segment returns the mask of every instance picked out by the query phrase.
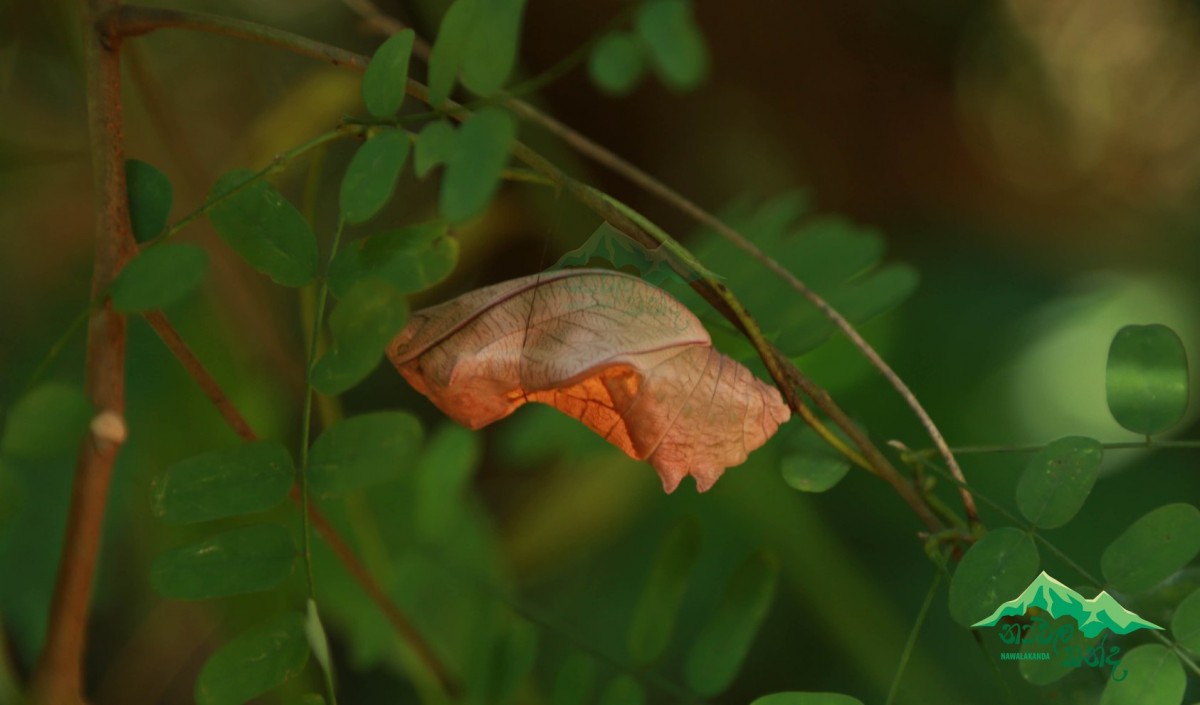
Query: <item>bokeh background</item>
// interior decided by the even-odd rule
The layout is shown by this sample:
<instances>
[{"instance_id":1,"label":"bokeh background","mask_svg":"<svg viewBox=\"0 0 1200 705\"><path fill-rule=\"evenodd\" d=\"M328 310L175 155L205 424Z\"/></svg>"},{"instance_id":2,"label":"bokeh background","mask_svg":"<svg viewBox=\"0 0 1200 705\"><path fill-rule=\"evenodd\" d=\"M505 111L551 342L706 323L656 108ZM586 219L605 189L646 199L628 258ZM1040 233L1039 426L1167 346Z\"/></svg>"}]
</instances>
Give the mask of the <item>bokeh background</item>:
<instances>
[{"instance_id":1,"label":"bokeh background","mask_svg":"<svg viewBox=\"0 0 1200 705\"><path fill-rule=\"evenodd\" d=\"M1190 0L760 0L749 4L698 0L695 12L711 46L712 72L702 89L682 95L649 80L625 99L602 95L579 67L531 98L536 104L709 208L800 190L813 218L835 214L885 235L890 259L907 262L920 273L921 287L901 308L863 327L956 445L1041 443L1069 433L1133 441L1107 414L1103 379L1108 340L1125 323L1166 323L1181 334L1194 360L1200 341L1200 5ZM492 638L494 624L518 620L538 636L535 674L518 690L518 702L546 703L562 664L590 653L604 682L620 673L600 656L622 657L632 612L661 540L680 520L697 524L703 548L674 639L654 676L679 683L682 658L736 565L758 548L775 553L783 573L772 607L735 685L713 702L742 703L775 690L833 690L881 703L934 570L915 536L919 524L881 483L859 471L822 496L794 493L779 478L783 441L773 442L703 496L689 486L665 497L653 472L593 438L581 426L531 408L466 440L390 369L382 368L342 400L347 412L406 407L476 456L448 523L420 524L406 483L332 508L394 592L458 659ZM11 2L0 13L0 415L86 304L91 260L92 199L76 2ZM89 679L96 703L185 703L207 654L259 615L296 597L287 593L194 604L161 601L147 587L147 564L156 553L190 538L149 516L149 482L167 463L236 441L149 328L132 323L128 364L130 440L117 466L93 621ZM175 218L200 204L217 176L233 167L251 167L361 111L357 77L273 49L169 29L126 45L127 155L159 165L175 185ZM168 312L262 435L297 443L305 350L295 296L248 269L201 223L184 236L207 246L215 263L202 291ZM4 680L25 678L39 648L63 531L74 453L66 447L59 459L5 462L0 542L0 615ZM462 259L452 278L412 303L432 304L471 287L537 271L583 241L596 223L567 200L509 185L486 217L459 232ZM900 703L1015 702L1092 702L1104 681L1085 673L1058 688L1030 689L1011 668L995 672L969 632L951 623L942 587L900 691ZM1093 496L1078 519L1052 535L1056 545L1094 572L1101 549L1135 517L1168 501L1200 501L1195 451L1109 453ZM322 567L345 703L417 702L404 674L405 657L332 565ZM845 341L835 340L804 356L801 365L877 438L925 448L929 441L899 400ZM368 54L380 39L337 0L161 3L248 18ZM535 75L571 53L625 6L615 1L530 0L520 56L525 75ZM521 135L570 170L635 206L687 243L694 226L662 203L526 125ZM1009 506L1022 455L964 458L964 471L981 492ZM382 221L413 222L433 215L434 186L408 177ZM411 0L380 5L430 38L445 3ZM331 150L315 217L326 232L335 214L337 175L351 149ZM74 335L49 370L52 379L82 380L82 336ZM303 168L279 177L284 193L300 198ZM674 695L650 684L648 702L675 702ZM1042 557L1051 574L1069 573L1051 555ZM1176 434L1198 436L1194 413ZM291 693L316 683L309 671Z\"/></svg>"}]
</instances>

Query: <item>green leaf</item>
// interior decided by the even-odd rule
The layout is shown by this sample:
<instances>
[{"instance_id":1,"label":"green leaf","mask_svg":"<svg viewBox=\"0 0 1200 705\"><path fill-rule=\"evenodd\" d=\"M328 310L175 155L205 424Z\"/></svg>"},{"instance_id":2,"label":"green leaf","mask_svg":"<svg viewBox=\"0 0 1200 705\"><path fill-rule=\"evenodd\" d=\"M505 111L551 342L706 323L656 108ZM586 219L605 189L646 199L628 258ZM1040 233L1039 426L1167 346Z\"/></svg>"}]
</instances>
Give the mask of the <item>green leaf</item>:
<instances>
[{"instance_id":1,"label":"green leaf","mask_svg":"<svg viewBox=\"0 0 1200 705\"><path fill-rule=\"evenodd\" d=\"M111 295L114 307L119 311L130 313L166 308L190 293L203 281L208 265L208 255L201 247L189 244L166 243L151 247L139 253L124 267L114 283Z\"/></svg>"},{"instance_id":2,"label":"green leaf","mask_svg":"<svg viewBox=\"0 0 1200 705\"><path fill-rule=\"evenodd\" d=\"M761 697L753 701L750 705L863 705L860 700L843 694L823 692L780 692Z\"/></svg>"},{"instance_id":3,"label":"green leaf","mask_svg":"<svg viewBox=\"0 0 1200 705\"><path fill-rule=\"evenodd\" d=\"M1194 505L1176 502L1151 511L1134 522L1105 549L1101 557L1101 571L1112 588L1122 592L1135 593L1150 589L1189 563L1200 551L1200 513Z\"/></svg>"},{"instance_id":4,"label":"green leaf","mask_svg":"<svg viewBox=\"0 0 1200 705\"><path fill-rule=\"evenodd\" d=\"M1021 513L1032 523L1041 528L1057 528L1069 522L1081 509L1095 482L1103 455L1103 449L1100 443L1090 438L1073 436L1059 439L1047 445L1035 454L1021 476L1016 491L1016 501Z\"/></svg>"},{"instance_id":5,"label":"green leaf","mask_svg":"<svg viewBox=\"0 0 1200 705\"><path fill-rule=\"evenodd\" d=\"M597 677L595 660L588 656L577 652L573 652L567 656L559 670L555 680L551 701L553 705L585 705L591 701L592 693L595 687Z\"/></svg>"},{"instance_id":6,"label":"green leaf","mask_svg":"<svg viewBox=\"0 0 1200 705\"><path fill-rule=\"evenodd\" d=\"M418 135L415 144L414 170L417 177L423 178L433 169L440 164L446 163L453 151L456 139L456 131L450 123L442 120L438 120L427 124Z\"/></svg>"},{"instance_id":7,"label":"green leaf","mask_svg":"<svg viewBox=\"0 0 1200 705\"><path fill-rule=\"evenodd\" d=\"M406 228L384 231L356 241L339 252L329 266L328 277L330 289L338 298L345 297L354 285L369 278L382 279L404 293L412 293L426 289L442 281L452 272L457 261L458 245L456 240L446 236L446 226L441 220Z\"/></svg>"},{"instance_id":8,"label":"green leaf","mask_svg":"<svg viewBox=\"0 0 1200 705\"><path fill-rule=\"evenodd\" d=\"M538 644L538 632L530 623L522 619L513 621L510 627L502 633L493 647L488 672L483 689L486 695L485 703L504 703L511 702L515 693L528 676L536 661Z\"/></svg>"},{"instance_id":9,"label":"green leaf","mask_svg":"<svg viewBox=\"0 0 1200 705\"><path fill-rule=\"evenodd\" d=\"M671 88L683 91L693 90L705 80L709 66L709 60L706 42L693 17L691 3L686 0L649 0L639 6L634 22L635 29L647 50L651 64L662 81Z\"/></svg>"},{"instance_id":10,"label":"green leaf","mask_svg":"<svg viewBox=\"0 0 1200 705\"><path fill-rule=\"evenodd\" d=\"M588 67L590 78L597 86L607 93L620 96L629 93L641 79L645 70L645 64L642 47L635 35L625 32L612 32L600 39L593 48L589 56Z\"/></svg>"},{"instance_id":11,"label":"green leaf","mask_svg":"<svg viewBox=\"0 0 1200 705\"><path fill-rule=\"evenodd\" d=\"M468 118L459 129L453 152L448 161L442 181L439 202L440 213L451 223L462 223L483 213L498 189L504 168L509 159L509 152L516 139L516 122L510 114L500 108L486 107Z\"/></svg>"},{"instance_id":12,"label":"green leaf","mask_svg":"<svg viewBox=\"0 0 1200 705\"><path fill-rule=\"evenodd\" d=\"M367 279L355 285L339 303L331 315L329 323L335 345L314 365L310 378L313 387L322 394L333 395L340 394L365 379L377 366L388 343L402 330L408 318L408 305L404 294L390 283L381 279Z\"/></svg>"},{"instance_id":13,"label":"green leaf","mask_svg":"<svg viewBox=\"0 0 1200 705\"><path fill-rule=\"evenodd\" d=\"M631 676L623 675L614 679L603 692L598 701L598 705L644 705L646 698L644 690Z\"/></svg>"},{"instance_id":14,"label":"green leaf","mask_svg":"<svg viewBox=\"0 0 1200 705\"><path fill-rule=\"evenodd\" d=\"M155 515L170 523L183 524L263 511L276 506L286 497L294 481L294 468L291 456L280 443L272 441L255 441L231 448L207 452L175 463L152 483L152 507Z\"/></svg>"},{"instance_id":15,"label":"green leaf","mask_svg":"<svg viewBox=\"0 0 1200 705\"><path fill-rule=\"evenodd\" d=\"M488 96L500 90L508 80L515 66L520 36L521 21L526 0L485 0L478 4L470 36L463 50L461 69L461 80L468 89L480 96Z\"/></svg>"},{"instance_id":16,"label":"green leaf","mask_svg":"<svg viewBox=\"0 0 1200 705\"><path fill-rule=\"evenodd\" d=\"M1069 614L1056 619L1044 628L1034 625L1030 638L1020 645L1020 653L1045 652L1049 646L1038 638L1031 638L1042 634L1059 635L1071 634L1070 638L1064 642L1058 642L1052 647L1056 655L1049 659L1032 657L1021 660L1018 665L1018 669L1025 680L1036 685L1048 685L1058 681L1076 670L1076 666L1063 657L1070 649L1077 649L1077 653L1085 654L1103 637L1099 636L1089 639L1083 635L1075 618Z\"/></svg>"},{"instance_id":17,"label":"green leaf","mask_svg":"<svg viewBox=\"0 0 1200 705\"><path fill-rule=\"evenodd\" d=\"M166 175L149 163L134 159L130 159L125 161L125 170L130 220L134 238L139 243L148 241L158 235L166 226L173 203L173 187Z\"/></svg>"},{"instance_id":18,"label":"green leaf","mask_svg":"<svg viewBox=\"0 0 1200 705\"><path fill-rule=\"evenodd\" d=\"M315 600L309 598L306 603L305 635L311 652L314 658L325 672L332 676L333 674L328 640Z\"/></svg>"},{"instance_id":19,"label":"green leaf","mask_svg":"<svg viewBox=\"0 0 1200 705\"><path fill-rule=\"evenodd\" d=\"M462 496L482 457L480 435L455 424L442 424L427 444L416 467L415 512L416 526L421 535L432 538L445 535L463 511Z\"/></svg>"},{"instance_id":20,"label":"green leaf","mask_svg":"<svg viewBox=\"0 0 1200 705\"><path fill-rule=\"evenodd\" d=\"M293 571L298 554L290 534L284 527L273 524L257 524L223 532L197 543L170 550L157 557L151 567L150 582L154 589L165 597L184 600L196 600L250 593L270 589L285 580Z\"/></svg>"},{"instance_id":21,"label":"green leaf","mask_svg":"<svg viewBox=\"0 0 1200 705\"><path fill-rule=\"evenodd\" d=\"M9 530L17 521L25 505L26 499L26 493L23 483L0 461L0 551L3 547L5 538Z\"/></svg>"},{"instance_id":22,"label":"green leaf","mask_svg":"<svg viewBox=\"0 0 1200 705\"><path fill-rule=\"evenodd\" d=\"M283 286L298 287L314 279L317 267L317 249L315 236L301 213L272 186L248 170L240 169L226 173L218 180L209 197L210 202L222 199L209 211L209 218L219 235L250 265Z\"/></svg>"},{"instance_id":23,"label":"green leaf","mask_svg":"<svg viewBox=\"0 0 1200 705\"><path fill-rule=\"evenodd\" d=\"M627 643L630 656L636 664L647 664L659 657L668 645L699 546L698 530L693 522L684 520L677 524L665 538L657 554L649 577L640 597L632 619Z\"/></svg>"},{"instance_id":24,"label":"green leaf","mask_svg":"<svg viewBox=\"0 0 1200 705\"><path fill-rule=\"evenodd\" d=\"M366 141L357 151L348 166L341 184L340 201L342 214L348 223L361 223L376 215L388 202L395 190L396 184L407 158L410 146L408 137L403 131L392 129L382 129Z\"/></svg>"},{"instance_id":25,"label":"green leaf","mask_svg":"<svg viewBox=\"0 0 1200 705\"><path fill-rule=\"evenodd\" d=\"M311 448L308 470L310 485L315 492L327 496L356 490L393 479L412 461L418 451L422 436L422 428L414 416L403 412L378 412L357 416L338 422L321 434Z\"/></svg>"},{"instance_id":26,"label":"green leaf","mask_svg":"<svg viewBox=\"0 0 1200 705\"><path fill-rule=\"evenodd\" d=\"M850 470L850 464L841 457L830 454L792 454L783 458L781 468L784 481L794 489L805 492L818 493L827 491L841 481Z\"/></svg>"},{"instance_id":27,"label":"green leaf","mask_svg":"<svg viewBox=\"0 0 1200 705\"><path fill-rule=\"evenodd\" d=\"M415 32L411 29L405 29L389 37L374 53L364 73L362 85L362 96L368 112L374 117L386 119L395 115L401 106L406 93L409 63L415 39Z\"/></svg>"},{"instance_id":28,"label":"green leaf","mask_svg":"<svg viewBox=\"0 0 1200 705\"><path fill-rule=\"evenodd\" d=\"M1179 603L1176 608L1171 620L1171 632L1178 643L1184 648L1200 656L1200 590L1195 590Z\"/></svg>"},{"instance_id":29,"label":"green leaf","mask_svg":"<svg viewBox=\"0 0 1200 705\"><path fill-rule=\"evenodd\" d=\"M33 459L47 458L76 453L92 417L92 407L80 388L61 382L47 382L36 387L15 402L9 410L0 443L0 450L11 456Z\"/></svg>"},{"instance_id":30,"label":"green leaf","mask_svg":"<svg viewBox=\"0 0 1200 705\"><path fill-rule=\"evenodd\" d=\"M1132 325L1122 328L1114 337L1109 350L1106 377L1109 410L1120 425L1133 432L1150 435L1167 430L1181 420L1187 408L1188 384L1188 367L1185 349L1177 334L1167 326L1156 324L1142 326Z\"/></svg>"},{"instance_id":31,"label":"green leaf","mask_svg":"<svg viewBox=\"0 0 1200 705\"><path fill-rule=\"evenodd\" d=\"M300 674L307 660L309 652L304 633L304 619L300 614L288 613L239 635L214 653L205 664L196 682L195 695L197 705L240 705L279 686Z\"/></svg>"},{"instance_id":32,"label":"green leaf","mask_svg":"<svg viewBox=\"0 0 1200 705\"><path fill-rule=\"evenodd\" d=\"M295 701L297 705L326 705L326 701L322 695L317 693L306 693L300 697L298 701Z\"/></svg>"},{"instance_id":33,"label":"green leaf","mask_svg":"<svg viewBox=\"0 0 1200 705\"><path fill-rule=\"evenodd\" d=\"M1186 690L1187 680L1183 667L1176 655L1166 647L1156 644L1149 644L1137 647L1124 654L1104 689L1100 699L1100 705L1179 705L1182 701Z\"/></svg>"},{"instance_id":34,"label":"green leaf","mask_svg":"<svg viewBox=\"0 0 1200 705\"><path fill-rule=\"evenodd\" d=\"M447 10L443 17L436 39L432 47L429 61L428 82L430 104L435 107L439 107L448 99L463 61L464 52L470 41L477 13L481 0L456 0Z\"/></svg>"},{"instance_id":35,"label":"green leaf","mask_svg":"<svg viewBox=\"0 0 1200 705\"><path fill-rule=\"evenodd\" d=\"M726 689L734 680L771 605L779 572L778 562L766 552L759 551L746 560L733 575L714 613L692 646L687 657L684 673L690 687L703 696L714 696Z\"/></svg>"},{"instance_id":36,"label":"green leaf","mask_svg":"<svg viewBox=\"0 0 1200 705\"><path fill-rule=\"evenodd\" d=\"M990 615L998 605L1019 595L1038 574L1040 559L1036 546L1029 535L1013 527L1003 527L988 532L967 551L954 574L949 587L949 607L951 615L958 623L969 627Z\"/></svg>"}]
</instances>

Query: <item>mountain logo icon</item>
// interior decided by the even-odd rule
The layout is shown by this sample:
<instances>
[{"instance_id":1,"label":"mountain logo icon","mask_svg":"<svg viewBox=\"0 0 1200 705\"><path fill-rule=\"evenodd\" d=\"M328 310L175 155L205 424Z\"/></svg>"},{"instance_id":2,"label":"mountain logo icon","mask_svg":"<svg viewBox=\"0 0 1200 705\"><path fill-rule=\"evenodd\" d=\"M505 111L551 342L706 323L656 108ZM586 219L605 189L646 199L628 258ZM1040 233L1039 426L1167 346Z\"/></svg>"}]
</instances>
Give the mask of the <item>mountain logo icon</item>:
<instances>
[{"instance_id":1,"label":"mountain logo icon","mask_svg":"<svg viewBox=\"0 0 1200 705\"><path fill-rule=\"evenodd\" d=\"M1162 630L1161 626L1152 623L1121 606L1114 598L1104 591L1091 599L1085 599L1082 595L1058 581L1043 571L1018 597L1002 604L988 617L971 626L976 627L993 627L1004 617L1024 615L1028 608L1035 607L1045 611L1053 620L1067 615L1074 618L1081 633L1088 638L1095 637L1106 629L1116 634L1124 635L1140 629Z\"/></svg>"}]
</instances>

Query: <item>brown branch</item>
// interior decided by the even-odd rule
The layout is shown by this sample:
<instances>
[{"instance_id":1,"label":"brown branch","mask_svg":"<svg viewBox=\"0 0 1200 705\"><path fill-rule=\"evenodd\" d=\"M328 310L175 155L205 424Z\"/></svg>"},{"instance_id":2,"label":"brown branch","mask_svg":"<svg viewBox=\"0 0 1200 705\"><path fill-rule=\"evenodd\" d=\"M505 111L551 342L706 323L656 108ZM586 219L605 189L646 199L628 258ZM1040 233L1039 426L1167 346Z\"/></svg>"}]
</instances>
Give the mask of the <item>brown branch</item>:
<instances>
[{"instance_id":1,"label":"brown branch","mask_svg":"<svg viewBox=\"0 0 1200 705\"><path fill-rule=\"evenodd\" d=\"M77 705L83 702L83 666L90 602L114 462L125 437L124 408L125 318L114 310L106 299L89 316L85 366L86 392L97 413L79 451L63 548L51 605L45 644L33 680L34 700L47 705ZM119 43L99 34L93 19L116 5L116 0L92 0L84 4L84 50L88 115L92 157L96 226L91 298L101 299L135 249L129 220L124 170Z\"/></svg>"},{"instance_id":2,"label":"brown branch","mask_svg":"<svg viewBox=\"0 0 1200 705\"><path fill-rule=\"evenodd\" d=\"M395 631L409 646L419 659L447 693L458 693L458 685L426 640L391 599L366 568L352 549L317 507L309 505L308 514L313 525L346 570L358 583L384 615ZM258 440L258 436L215 379L182 338L163 313L156 311L145 314L145 318L167 347L198 385L226 422L242 439L249 441ZM298 505L302 504L298 487L293 486L290 497Z\"/></svg>"}]
</instances>

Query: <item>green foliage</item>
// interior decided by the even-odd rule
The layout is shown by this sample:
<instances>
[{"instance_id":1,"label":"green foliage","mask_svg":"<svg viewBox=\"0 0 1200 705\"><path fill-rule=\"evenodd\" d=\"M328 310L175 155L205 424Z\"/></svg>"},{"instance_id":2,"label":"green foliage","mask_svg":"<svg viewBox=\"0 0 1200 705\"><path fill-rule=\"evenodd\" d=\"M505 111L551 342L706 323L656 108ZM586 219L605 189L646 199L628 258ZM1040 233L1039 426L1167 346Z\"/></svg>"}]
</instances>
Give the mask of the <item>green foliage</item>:
<instances>
[{"instance_id":1,"label":"green foliage","mask_svg":"<svg viewBox=\"0 0 1200 705\"><path fill-rule=\"evenodd\" d=\"M438 120L429 123L423 127L416 139L415 144L414 170L417 177L423 178L439 165L447 162L454 150L457 133L453 127L448 121Z\"/></svg>"},{"instance_id":2,"label":"green foliage","mask_svg":"<svg viewBox=\"0 0 1200 705\"><path fill-rule=\"evenodd\" d=\"M589 74L593 82L607 93L618 96L628 94L638 83L644 74L646 61L643 53L643 49L636 36L627 32L612 32L600 39L593 48L589 56L588 65Z\"/></svg>"},{"instance_id":3,"label":"green foliage","mask_svg":"<svg viewBox=\"0 0 1200 705\"><path fill-rule=\"evenodd\" d=\"M111 294L114 308L127 314L166 308L181 299L192 291L202 282L208 268L208 255L201 247L189 244L167 243L151 247L135 256L122 270L114 284Z\"/></svg>"},{"instance_id":4,"label":"green foliage","mask_svg":"<svg viewBox=\"0 0 1200 705\"><path fill-rule=\"evenodd\" d=\"M643 664L651 662L660 656L669 642L699 546L699 538L696 526L691 521L681 521L665 538L659 550L633 616L627 641L629 654L635 663Z\"/></svg>"},{"instance_id":5,"label":"green foliage","mask_svg":"<svg viewBox=\"0 0 1200 705\"><path fill-rule=\"evenodd\" d=\"M1180 705L1186 689L1186 676L1176 655L1166 647L1156 644L1147 644L1135 648L1123 655L1113 677L1107 684L1100 699L1100 705ZM1125 678L1118 680L1122 671L1126 672Z\"/></svg>"},{"instance_id":6,"label":"green foliage","mask_svg":"<svg viewBox=\"0 0 1200 705\"><path fill-rule=\"evenodd\" d=\"M415 39L415 32L411 29L406 29L392 35L375 51L364 74L362 84L362 95L365 106L371 115L380 118L388 118L396 114L403 102L406 92L409 63Z\"/></svg>"},{"instance_id":7,"label":"green foliage","mask_svg":"<svg viewBox=\"0 0 1200 705\"><path fill-rule=\"evenodd\" d=\"M862 705L862 702L855 698L845 695L834 693L796 692L782 692L761 697L753 701L750 705Z\"/></svg>"},{"instance_id":8,"label":"green foliage","mask_svg":"<svg viewBox=\"0 0 1200 705\"><path fill-rule=\"evenodd\" d=\"M990 531L982 537L968 550L955 570L949 587L949 607L951 616L961 625L969 627L989 616L999 604L1019 594L1038 573L1040 560L1037 548L1029 535L1013 527L1002 527Z\"/></svg>"},{"instance_id":9,"label":"green foliage","mask_svg":"<svg viewBox=\"0 0 1200 705\"><path fill-rule=\"evenodd\" d=\"M1067 437L1053 441L1035 454L1022 474L1016 492L1017 505L1023 515L1034 525L1044 529L1060 527L1069 522L1081 509L1095 482L1103 455L1102 445L1093 439L1082 437Z\"/></svg>"},{"instance_id":10,"label":"green foliage","mask_svg":"<svg viewBox=\"0 0 1200 705\"><path fill-rule=\"evenodd\" d=\"M620 676L611 681L602 693L598 700L599 705L643 705L646 701L646 696L642 687L632 678L628 676Z\"/></svg>"},{"instance_id":11,"label":"green foliage","mask_svg":"<svg viewBox=\"0 0 1200 705\"><path fill-rule=\"evenodd\" d=\"M880 266L885 249L881 235L838 218L824 217L801 219L807 208L803 196L788 193L755 208L742 203L726 209L723 219L748 237L761 249L841 312L850 323L858 325L899 305L914 291L918 280L913 269L905 265ZM765 333L786 353L795 357L815 348L828 339L835 329L828 318L777 277L764 277L763 268L734 245L710 232L703 232L694 250L702 262L710 263L740 297L748 309L755 312ZM700 315L715 336L730 329L727 323L706 313ZM753 350L739 343L738 349L726 349L727 354L742 358L754 355ZM694 300L693 310L705 312L705 305Z\"/></svg>"},{"instance_id":12,"label":"green foliage","mask_svg":"<svg viewBox=\"0 0 1200 705\"><path fill-rule=\"evenodd\" d=\"M164 597L185 600L196 600L250 593L269 589L279 584L293 572L298 554L290 533L284 527L274 524L256 524L223 532L196 543L167 551L156 558L151 568L150 581L153 588Z\"/></svg>"},{"instance_id":13,"label":"green foliage","mask_svg":"<svg viewBox=\"0 0 1200 705\"><path fill-rule=\"evenodd\" d=\"M515 120L509 113L498 108L488 107L480 110L465 121L459 130L443 176L439 200L439 210L443 217L454 225L481 215L499 188L503 170L508 161L510 150L516 139L517 128Z\"/></svg>"},{"instance_id":14,"label":"green foliage","mask_svg":"<svg viewBox=\"0 0 1200 705\"><path fill-rule=\"evenodd\" d=\"M1195 654L1200 655L1200 590L1194 590L1178 604L1171 619L1170 628L1172 635L1181 646Z\"/></svg>"},{"instance_id":15,"label":"green foliage","mask_svg":"<svg viewBox=\"0 0 1200 705\"><path fill-rule=\"evenodd\" d=\"M209 218L219 235L250 265L283 286L298 287L314 279L317 267L317 249L315 236L302 214L274 188L249 170L239 169L223 175L213 187L208 200L215 203L209 212Z\"/></svg>"},{"instance_id":16,"label":"green foliage","mask_svg":"<svg viewBox=\"0 0 1200 705\"><path fill-rule=\"evenodd\" d=\"M404 326L408 318L408 304L403 292L389 282L378 278L367 278L354 285L339 302L330 317L330 329L335 345L314 365L310 378L313 387L325 395L336 395L361 382L379 363L388 344Z\"/></svg>"},{"instance_id":17,"label":"green foliage","mask_svg":"<svg viewBox=\"0 0 1200 705\"><path fill-rule=\"evenodd\" d=\"M1151 435L1167 430L1181 420L1187 408L1188 372L1186 353L1182 342L1174 331L1162 324L1141 326L1131 325L1121 329L1114 337L1109 351L1106 376L1108 404L1113 417L1124 427L1137 433Z\"/></svg>"},{"instance_id":18,"label":"green foliage","mask_svg":"<svg viewBox=\"0 0 1200 705\"><path fill-rule=\"evenodd\" d=\"M331 292L339 298L347 296L354 285L368 279L381 279L403 293L419 292L438 283L452 272L457 261L458 245L456 240L446 236L447 231L444 223L436 221L415 226L384 231L356 241L340 251L329 266L328 281Z\"/></svg>"},{"instance_id":19,"label":"green foliage","mask_svg":"<svg viewBox=\"0 0 1200 705\"><path fill-rule=\"evenodd\" d=\"M1077 653L1087 654L1089 650L1103 638L1099 636L1089 639L1079 630L1074 618L1068 615L1054 620L1048 629L1052 634L1061 629L1066 633L1071 633L1072 637L1064 644L1057 644L1051 647L1034 637L1021 644L1020 653L1032 653L1045 652L1047 648L1057 648L1059 654L1066 654L1068 648L1080 649ZM1023 678L1030 683L1037 685L1047 685L1057 682L1072 673L1077 668L1064 658L1053 658L1046 660L1034 657L1020 661L1019 670Z\"/></svg>"},{"instance_id":20,"label":"green foliage","mask_svg":"<svg viewBox=\"0 0 1200 705\"><path fill-rule=\"evenodd\" d=\"M429 85L431 101L435 105L441 105L450 95L456 78L460 76L464 85L478 95L487 96L503 88L515 66L525 0L456 0L447 11L442 20L429 62Z\"/></svg>"},{"instance_id":21,"label":"green foliage","mask_svg":"<svg viewBox=\"0 0 1200 705\"><path fill-rule=\"evenodd\" d=\"M597 680L595 659L577 652L572 652L567 656L556 675L551 700L552 705L586 705L591 699Z\"/></svg>"},{"instance_id":22,"label":"green foliage","mask_svg":"<svg viewBox=\"0 0 1200 705\"><path fill-rule=\"evenodd\" d=\"M501 704L514 702L517 691L532 669L536 659L539 640L537 630L527 621L514 619L499 635L491 650L485 654L487 662L476 675L476 697L472 700L482 705Z\"/></svg>"},{"instance_id":23,"label":"green foliage","mask_svg":"<svg viewBox=\"0 0 1200 705\"><path fill-rule=\"evenodd\" d=\"M616 270L632 273L653 284L663 286L667 281L678 280L677 274L671 269L668 255L659 248L648 250L607 223L602 223L582 245L566 253L551 267L551 271L569 267L587 267L605 265Z\"/></svg>"},{"instance_id":24,"label":"green foliage","mask_svg":"<svg viewBox=\"0 0 1200 705\"><path fill-rule=\"evenodd\" d=\"M1122 592L1135 593L1150 589L1170 576L1192 560L1200 551L1200 510L1191 504L1175 503L1153 510L1137 520L1108 545L1101 557L1101 571L1111 587Z\"/></svg>"},{"instance_id":25,"label":"green foliage","mask_svg":"<svg viewBox=\"0 0 1200 705\"><path fill-rule=\"evenodd\" d=\"M271 620L236 637L212 655L206 663L196 682L195 693L197 705L240 705L279 686L297 676L303 669L309 654L304 632L305 622L301 614L287 613Z\"/></svg>"},{"instance_id":26,"label":"green foliage","mask_svg":"<svg viewBox=\"0 0 1200 705\"><path fill-rule=\"evenodd\" d=\"M148 241L163 231L168 221L173 201L173 187L166 175L149 163L133 158L125 161L125 171L130 221L135 240L140 243Z\"/></svg>"},{"instance_id":27,"label":"green foliage","mask_svg":"<svg viewBox=\"0 0 1200 705\"><path fill-rule=\"evenodd\" d=\"M449 530L454 522L473 475L482 457L481 441L478 435L458 425L445 423L435 432L426 445L415 469L416 498L415 524L420 535L428 537L436 536Z\"/></svg>"},{"instance_id":28,"label":"green foliage","mask_svg":"<svg viewBox=\"0 0 1200 705\"><path fill-rule=\"evenodd\" d=\"M0 547L2 547L9 531L15 523L25 504L25 489L20 481L4 463L0 460Z\"/></svg>"},{"instance_id":29,"label":"green foliage","mask_svg":"<svg viewBox=\"0 0 1200 705\"><path fill-rule=\"evenodd\" d=\"M92 417L92 407L79 387L60 382L47 382L34 388L23 396L10 408L0 441L0 452L15 457L34 459L46 458L75 453Z\"/></svg>"},{"instance_id":30,"label":"green foliage","mask_svg":"<svg viewBox=\"0 0 1200 705\"><path fill-rule=\"evenodd\" d=\"M306 613L304 627L306 640L313 656L323 670L332 676L333 672L333 666L329 650L328 638L315 601L311 598L306 601Z\"/></svg>"},{"instance_id":31,"label":"green foliage","mask_svg":"<svg viewBox=\"0 0 1200 705\"><path fill-rule=\"evenodd\" d=\"M375 132L357 151L348 166L341 184L340 198L342 214L348 223L361 223L376 215L390 200L408 155L410 144L406 133L400 130L387 128Z\"/></svg>"},{"instance_id":32,"label":"green foliage","mask_svg":"<svg viewBox=\"0 0 1200 705\"><path fill-rule=\"evenodd\" d=\"M153 514L169 523L184 524L264 511L277 505L285 498L293 483L294 471L292 459L285 447L275 441L256 441L225 449L206 452L175 463L154 480L152 487Z\"/></svg>"},{"instance_id":33,"label":"green foliage","mask_svg":"<svg viewBox=\"0 0 1200 705\"><path fill-rule=\"evenodd\" d=\"M311 489L324 496L346 493L395 479L411 461L420 446L423 432L416 418L406 412L377 412L355 416L339 422L325 430L312 445L307 471Z\"/></svg>"},{"instance_id":34,"label":"green foliage","mask_svg":"<svg viewBox=\"0 0 1200 705\"><path fill-rule=\"evenodd\" d=\"M845 457L835 451L808 426L798 431L788 432L789 448L781 462L781 473L786 484L799 491L817 493L828 491L838 484L850 470L850 464Z\"/></svg>"},{"instance_id":35,"label":"green foliage","mask_svg":"<svg viewBox=\"0 0 1200 705\"><path fill-rule=\"evenodd\" d=\"M700 85L707 76L710 61L704 36L695 22L689 0L646 0L637 10L634 23L635 29L649 55L650 64L662 81L671 88L682 91L692 90Z\"/></svg>"},{"instance_id":36,"label":"green foliage","mask_svg":"<svg viewBox=\"0 0 1200 705\"><path fill-rule=\"evenodd\" d=\"M695 691L706 696L714 696L727 688L738 674L773 600L779 569L777 560L767 553L759 551L747 559L732 576L718 605L688 653L685 669L686 680Z\"/></svg>"}]
</instances>

